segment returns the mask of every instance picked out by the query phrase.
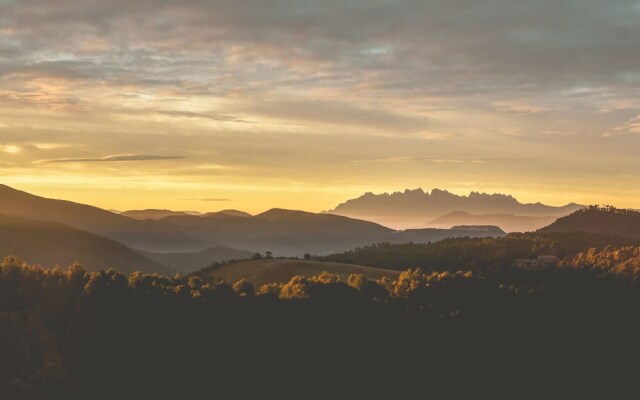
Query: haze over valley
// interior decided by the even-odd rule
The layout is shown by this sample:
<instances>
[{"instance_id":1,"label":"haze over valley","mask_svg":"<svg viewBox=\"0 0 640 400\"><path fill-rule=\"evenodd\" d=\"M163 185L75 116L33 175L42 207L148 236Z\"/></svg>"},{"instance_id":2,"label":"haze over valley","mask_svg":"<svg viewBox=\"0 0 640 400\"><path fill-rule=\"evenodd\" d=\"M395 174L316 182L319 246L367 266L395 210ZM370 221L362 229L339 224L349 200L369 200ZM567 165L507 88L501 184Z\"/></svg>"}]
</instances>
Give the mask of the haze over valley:
<instances>
[{"instance_id":1,"label":"haze over valley","mask_svg":"<svg viewBox=\"0 0 640 400\"><path fill-rule=\"evenodd\" d=\"M53 221L61 226L72 228L113 240L137 253L147 271L149 266L160 265L166 269L157 268L154 272L191 272L225 260L248 258L253 254L269 252L277 256L300 257L306 254L325 255L381 242L394 243L416 242L425 243L459 236L489 237L502 236L506 233L497 226L483 225L457 225L446 228L430 228L395 230L372 222L335 215L274 208L254 216L237 210L226 210L197 214L190 212L150 209L116 213L87 205L61 200L43 198L5 186L0 186L0 215L16 216L28 221ZM23 248L7 243L6 255L25 255L25 259L51 266L55 257L47 254L61 251L60 247L52 247L50 252L40 249L41 259L27 252L28 239L24 238ZM120 264L112 262L109 258L100 259L93 256L84 256L73 260L85 264L90 269L109 267L120 268ZM74 258L71 253L61 261ZM102 265L95 264L102 261Z\"/></svg>"}]
</instances>

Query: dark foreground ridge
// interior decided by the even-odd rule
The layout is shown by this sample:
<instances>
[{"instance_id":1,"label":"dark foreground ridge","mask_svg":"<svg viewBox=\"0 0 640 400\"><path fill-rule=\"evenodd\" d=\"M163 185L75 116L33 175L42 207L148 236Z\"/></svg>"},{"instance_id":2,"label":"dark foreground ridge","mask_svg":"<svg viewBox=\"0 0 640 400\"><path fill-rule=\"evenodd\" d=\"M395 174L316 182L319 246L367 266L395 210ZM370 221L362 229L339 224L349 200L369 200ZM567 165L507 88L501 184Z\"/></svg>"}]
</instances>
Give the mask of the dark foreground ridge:
<instances>
[{"instance_id":1,"label":"dark foreground ridge","mask_svg":"<svg viewBox=\"0 0 640 400\"><path fill-rule=\"evenodd\" d=\"M310 279L295 277L285 284L269 284L257 289L244 280L231 285L207 282L198 277L171 279L137 273L127 276L111 271L87 273L80 267L46 270L9 258L3 262L0 277L0 399L115 399L254 398L259 396L357 398L374 394L391 398L428 397L447 392L449 396L527 393L579 394L615 375L618 384L606 390L612 396L636 372L629 362L636 360L640 330L640 289L635 268L626 275L595 267L563 267L541 270L514 269L483 277L468 273L406 271L393 280L384 278L375 283L355 274L345 282L326 272Z\"/></svg>"}]
</instances>

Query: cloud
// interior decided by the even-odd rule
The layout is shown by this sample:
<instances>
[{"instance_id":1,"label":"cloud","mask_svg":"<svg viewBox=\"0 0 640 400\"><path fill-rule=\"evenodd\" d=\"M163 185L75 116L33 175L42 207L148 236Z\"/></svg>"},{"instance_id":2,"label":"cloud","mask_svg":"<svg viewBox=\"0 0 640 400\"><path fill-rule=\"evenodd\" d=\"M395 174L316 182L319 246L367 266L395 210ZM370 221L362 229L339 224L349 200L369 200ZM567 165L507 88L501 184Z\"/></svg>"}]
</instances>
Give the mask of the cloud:
<instances>
[{"instance_id":1,"label":"cloud","mask_svg":"<svg viewBox=\"0 0 640 400\"><path fill-rule=\"evenodd\" d=\"M100 158L66 158L43 160L36 161L35 163L65 163L88 162L116 162L139 161L171 160L182 159L186 157L180 156L147 155L131 154L124 154L122 155L113 155Z\"/></svg>"},{"instance_id":2,"label":"cloud","mask_svg":"<svg viewBox=\"0 0 640 400\"><path fill-rule=\"evenodd\" d=\"M329 124L341 126L358 126L383 131L400 133L423 131L427 124L427 117L408 115L395 111L387 110L383 108L364 108L339 100L330 101L324 100L292 99L288 100L253 101L247 106L246 112L263 116L294 121L312 122L318 124Z\"/></svg>"},{"instance_id":3,"label":"cloud","mask_svg":"<svg viewBox=\"0 0 640 400\"><path fill-rule=\"evenodd\" d=\"M357 160L352 160L351 163L388 163L392 164L401 163L426 162L436 163L441 164L441 163L462 164L474 164L485 163L487 160L477 159L455 158L444 158L422 157L394 157L390 158L369 159Z\"/></svg>"},{"instance_id":4,"label":"cloud","mask_svg":"<svg viewBox=\"0 0 640 400\"><path fill-rule=\"evenodd\" d=\"M245 83L269 80L306 79L307 86L323 75L335 77L330 80L316 80L316 84L351 85L369 84L384 91L399 90L406 94L425 93L449 95L478 92L546 90L551 87L570 88L587 84L593 87L640 83L634 76L640 62L637 3L631 0L613 0L608 2L564 0L540 0L532 4L514 4L507 0L486 2L433 0L429 2L368 0L358 0L330 6L312 0L284 1L247 0L239 4L231 0L164 2L145 0L135 1L70 1L51 3L27 0L16 4L0 4L0 14L5 16L0 29L13 33L2 40L1 50L21 49L10 70L105 82L131 82L155 88L164 82L177 87L229 75L232 87L250 90Z\"/></svg>"},{"instance_id":5,"label":"cloud","mask_svg":"<svg viewBox=\"0 0 640 400\"><path fill-rule=\"evenodd\" d=\"M219 114L211 113L199 113L187 111L180 111L164 110L162 111L158 111L159 114L175 117L195 118L208 119L217 121L228 122L232 122L251 123L251 121L244 120L238 117L230 115Z\"/></svg>"},{"instance_id":6,"label":"cloud","mask_svg":"<svg viewBox=\"0 0 640 400\"><path fill-rule=\"evenodd\" d=\"M613 128L613 131L609 131L602 135L604 137L611 137L622 134L640 134L640 115L635 116L629 119L623 123Z\"/></svg>"},{"instance_id":7,"label":"cloud","mask_svg":"<svg viewBox=\"0 0 640 400\"><path fill-rule=\"evenodd\" d=\"M578 134L575 132L569 132L550 130L548 130L541 133L546 136L563 136L567 137L571 136L575 136Z\"/></svg>"},{"instance_id":8,"label":"cloud","mask_svg":"<svg viewBox=\"0 0 640 400\"><path fill-rule=\"evenodd\" d=\"M419 135L423 138L427 140L447 140L452 138L456 136L455 135L450 133L438 132L426 132Z\"/></svg>"},{"instance_id":9,"label":"cloud","mask_svg":"<svg viewBox=\"0 0 640 400\"><path fill-rule=\"evenodd\" d=\"M20 147L13 145L1 145L0 148L0 150L6 153L13 154L19 153L21 151Z\"/></svg>"},{"instance_id":10,"label":"cloud","mask_svg":"<svg viewBox=\"0 0 640 400\"><path fill-rule=\"evenodd\" d=\"M640 134L640 115L639 115L626 122L624 126L628 131L632 133L636 133Z\"/></svg>"},{"instance_id":11,"label":"cloud","mask_svg":"<svg viewBox=\"0 0 640 400\"><path fill-rule=\"evenodd\" d=\"M546 108L538 105L530 104L525 102L512 100L513 101L498 101L493 103L493 106L499 109L519 114L536 114L548 111Z\"/></svg>"},{"instance_id":12,"label":"cloud","mask_svg":"<svg viewBox=\"0 0 640 400\"><path fill-rule=\"evenodd\" d=\"M287 187L301 181L318 190L354 192L355 188L406 185L428 178L443 185L461 180L479 182L506 181L516 187L542 180L563 190L560 181L584 183L579 177L589 174L603 176L615 165L626 163L624 170L639 168L637 122L629 120L640 112L640 20L636 0L538 0L534 1L414 0L356 0L325 2L314 0L128 0L0 1L0 133L3 143L20 147L21 152L0 157L4 176L21 173L27 183L47 174L67 176L68 182L98 182L102 179L127 178L149 173L175 185L187 182L203 189L186 197L207 197L212 185L243 186L251 189L221 192L237 201L263 199L273 192L254 188L257 181ZM145 157L100 157L134 152L141 154L181 154L189 157L185 162L138 165ZM123 161L106 176L102 168L78 168L93 163ZM603 131L617 136L614 140L600 140ZM557 133L576 132L576 137L557 137ZM73 143L75 151L54 144ZM279 196L274 202L296 197ZM30 165L37 159L47 165Z\"/></svg>"}]
</instances>

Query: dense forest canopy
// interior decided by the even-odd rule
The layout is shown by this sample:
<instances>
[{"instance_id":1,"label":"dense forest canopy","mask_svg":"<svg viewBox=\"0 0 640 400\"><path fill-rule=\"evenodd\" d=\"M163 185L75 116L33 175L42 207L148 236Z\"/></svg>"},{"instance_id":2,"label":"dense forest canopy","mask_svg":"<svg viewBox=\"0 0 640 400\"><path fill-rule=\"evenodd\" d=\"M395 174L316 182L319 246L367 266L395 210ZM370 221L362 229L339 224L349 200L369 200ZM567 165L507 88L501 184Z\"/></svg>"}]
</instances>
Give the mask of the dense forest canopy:
<instances>
[{"instance_id":1,"label":"dense forest canopy","mask_svg":"<svg viewBox=\"0 0 640 400\"><path fill-rule=\"evenodd\" d=\"M603 206L593 205L586 208L583 208L567 216L558 219L550 225L539 230L541 232L562 232L566 233L577 232L584 232L637 239L640 239L640 212L629 209L621 209L611 206Z\"/></svg>"},{"instance_id":2,"label":"dense forest canopy","mask_svg":"<svg viewBox=\"0 0 640 400\"><path fill-rule=\"evenodd\" d=\"M523 371L542 369L549 374L588 373L595 359L623 348L631 357L640 329L640 290L634 274L618 274L599 265L609 252L576 257L576 265L534 271L513 269L486 277L469 272L424 272L418 268L405 271L396 280L369 281L361 275L351 275L346 281L327 273L308 278L298 276L283 284L268 284L256 289L246 281L212 284L195 276L184 278L133 273L128 276L111 271L87 272L78 264L67 268L42 269L9 257L3 261L0 278L0 399L170 398L211 391L222 396L241 392L241 399L271 390L307 390L322 381L318 390L376 392L376 382L400 382L408 377L434 385L451 376L488 379L492 374L501 373L506 385L515 384ZM561 353L573 357L563 365L548 365L549 360ZM628 249L627 256L638 258L639 251ZM581 364L587 347L590 363ZM510 375L515 365L520 373Z\"/></svg>"}]
</instances>

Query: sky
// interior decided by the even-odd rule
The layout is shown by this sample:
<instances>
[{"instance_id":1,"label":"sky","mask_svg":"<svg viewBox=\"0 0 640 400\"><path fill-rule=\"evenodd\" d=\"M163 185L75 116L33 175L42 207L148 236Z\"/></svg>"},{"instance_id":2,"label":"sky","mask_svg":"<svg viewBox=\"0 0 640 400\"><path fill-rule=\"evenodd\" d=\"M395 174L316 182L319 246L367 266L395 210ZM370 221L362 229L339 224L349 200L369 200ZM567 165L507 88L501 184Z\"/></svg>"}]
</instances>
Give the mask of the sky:
<instances>
[{"instance_id":1,"label":"sky","mask_svg":"<svg viewBox=\"0 0 640 400\"><path fill-rule=\"evenodd\" d=\"M604 204L640 209L640 0L339 0L124 0L0 0L0 183L48 197L62 198L112 209L164 208L205 211L234 208L256 213L274 207L322 211L365 192L399 191L406 188L445 189L461 195L473 191L509 193L524 202Z\"/></svg>"}]
</instances>

